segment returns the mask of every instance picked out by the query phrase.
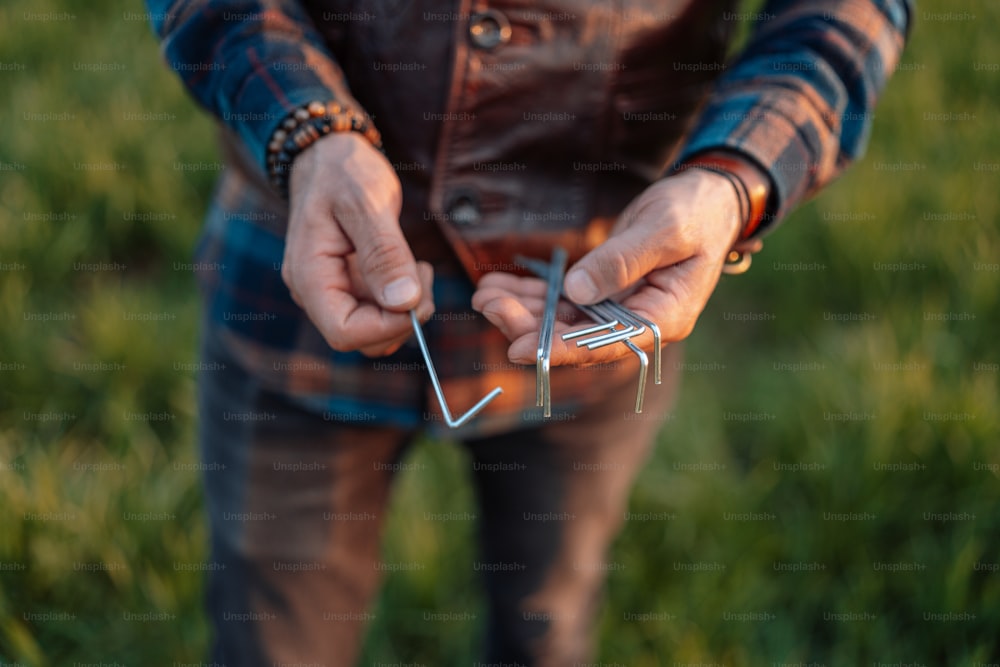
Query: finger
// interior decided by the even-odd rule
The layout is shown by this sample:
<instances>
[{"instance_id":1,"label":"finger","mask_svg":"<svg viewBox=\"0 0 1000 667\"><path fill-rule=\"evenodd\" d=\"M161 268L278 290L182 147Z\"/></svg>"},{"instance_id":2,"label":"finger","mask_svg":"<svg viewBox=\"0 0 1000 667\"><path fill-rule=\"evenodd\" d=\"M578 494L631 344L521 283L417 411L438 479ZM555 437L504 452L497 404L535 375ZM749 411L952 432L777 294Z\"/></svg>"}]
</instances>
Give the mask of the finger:
<instances>
[{"instance_id":1,"label":"finger","mask_svg":"<svg viewBox=\"0 0 1000 667\"><path fill-rule=\"evenodd\" d=\"M668 342L681 340L690 335L720 277L718 264L703 257L697 257L664 269L653 272L646 277L647 284L642 287L623 301L624 306L657 323L663 340Z\"/></svg>"},{"instance_id":2,"label":"finger","mask_svg":"<svg viewBox=\"0 0 1000 667\"><path fill-rule=\"evenodd\" d=\"M518 295L503 291L499 291L495 294L490 296L480 312L489 319L508 319L512 322L507 326L518 336L522 335L533 329L537 332L541 327L546 304L545 300L532 297L525 298ZM572 325L580 321L585 321L589 319L568 301L560 300L556 308L556 320ZM526 310L531 316L530 320L525 318L523 326L516 326L512 323Z\"/></svg>"},{"instance_id":3,"label":"finger","mask_svg":"<svg viewBox=\"0 0 1000 667\"><path fill-rule=\"evenodd\" d=\"M409 337L407 334L394 340L363 347L358 350L360 353L369 358L378 358L390 355L399 350Z\"/></svg>"},{"instance_id":4,"label":"finger","mask_svg":"<svg viewBox=\"0 0 1000 667\"><path fill-rule=\"evenodd\" d=\"M376 298L369 288L366 282L357 257L357 253L352 253L346 256L348 271L352 288L351 292L358 300L377 302Z\"/></svg>"},{"instance_id":5,"label":"finger","mask_svg":"<svg viewBox=\"0 0 1000 667\"><path fill-rule=\"evenodd\" d=\"M539 318L534 314L519 300L511 296L499 296L485 304L481 312L488 321L499 329L508 340L514 340L531 332L537 332L539 328Z\"/></svg>"},{"instance_id":6,"label":"finger","mask_svg":"<svg viewBox=\"0 0 1000 667\"><path fill-rule=\"evenodd\" d=\"M432 316L435 311L435 305L433 299L433 283L434 273L432 265L423 261L419 261L416 265L418 277L421 287L421 298L415 309L419 323L424 323Z\"/></svg>"},{"instance_id":7,"label":"finger","mask_svg":"<svg viewBox=\"0 0 1000 667\"><path fill-rule=\"evenodd\" d=\"M510 340L532 332L537 336L541 328L542 319L546 304L544 300L535 298L525 299L501 291L483 306L482 314ZM567 327L576 325L583 317L574 306L564 301L560 301L556 311L556 322L563 323Z\"/></svg>"},{"instance_id":8,"label":"finger","mask_svg":"<svg viewBox=\"0 0 1000 667\"><path fill-rule=\"evenodd\" d=\"M482 313L487 304L499 298L508 297L518 300L536 317L541 318L546 303L547 287L545 281L532 277L522 277L499 272L487 274L478 282L477 289L472 298L472 309ZM583 317L579 310L561 298L557 308L557 318L570 322L575 322Z\"/></svg>"},{"instance_id":9,"label":"finger","mask_svg":"<svg viewBox=\"0 0 1000 667\"><path fill-rule=\"evenodd\" d=\"M493 272L484 275L477 284L477 288L472 298L472 308L481 312L481 306L486 302L483 295L494 296L500 292L506 292L523 297L533 297L544 299L546 295L547 285L542 279L533 277L524 277L502 272Z\"/></svg>"},{"instance_id":10,"label":"finger","mask_svg":"<svg viewBox=\"0 0 1000 667\"><path fill-rule=\"evenodd\" d=\"M398 220L381 211L361 220L353 218L341 224L356 250L357 268L363 278L363 283L379 305L392 311L404 311L415 307L421 300L422 292L415 259L399 226Z\"/></svg>"},{"instance_id":11,"label":"finger","mask_svg":"<svg viewBox=\"0 0 1000 667\"><path fill-rule=\"evenodd\" d=\"M421 302L415 309L418 321L424 323L433 315L434 311L432 283L433 279L433 268L425 262L418 262L418 271L423 287L423 296ZM405 332L393 338L374 342L359 349L362 354L371 358L387 356L397 351L409 339L413 336L412 321Z\"/></svg>"},{"instance_id":12,"label":"finger","mask_svg":"<svg viewBox=\"0 0 1000 667\"><path fill-rule=\"evenodd\" d=\"M360 301L353 296L345 262L342 257L316 257L306 265L297 269L294 283L305 310L331 347L339 351L350 351L382 341L395 339L410 330L410 320L408 314L388 311L373 302ZM426 309L427 299L419 302Z\"/></svg>"},{"instance_id":13,"label":"finger","mask_svg":"<svg viewBox=\"0 0 1000 667\"><path fill-rule=\"evenodd\" d=\"M652 237L647 224L638 223L612 237L579 260L567 273L564 284L564 290L570 300L582 304L591 304L610 297L642 279L648 273L665 265L686 259L688 253L682 247L672 250L668 239L661 234Z\"/></svg>"}]
</instances>

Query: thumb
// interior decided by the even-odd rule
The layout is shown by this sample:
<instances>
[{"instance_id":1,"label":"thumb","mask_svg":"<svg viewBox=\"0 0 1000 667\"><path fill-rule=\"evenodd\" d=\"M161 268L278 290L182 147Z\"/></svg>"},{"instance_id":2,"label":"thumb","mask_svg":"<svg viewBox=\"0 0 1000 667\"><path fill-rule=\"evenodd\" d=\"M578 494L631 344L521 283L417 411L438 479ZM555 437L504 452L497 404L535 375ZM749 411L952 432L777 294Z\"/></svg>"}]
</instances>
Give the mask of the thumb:
<instances>
[{"instance_id":1,"label":"thumb","mask_svg":"<svg viewBox=\"0 0 1000 667\"><path fill-rule=\"evenodd\" d=\"M416 264L411 250L396 220L388 217L372 217L369 223L356 230L351 240L357 254L358 268L369 291L383 308L399 311L408 310L420 303L422 291Z\"/></svg>"},{"instance_id":2,"label":"thumb","mask_svg":"<svg viewBox=\"0 0 1000 667\"><path fill-rule=\"evenodd\" d=\"M564 284L564 291L571 301L581 304L593 304L613 295L636 283L660 265L661 254L650 241L648 234L643 234L641 224L627 229L618 235L612 237L579 260L567 273Z\"/></svg>"}]
</instances>

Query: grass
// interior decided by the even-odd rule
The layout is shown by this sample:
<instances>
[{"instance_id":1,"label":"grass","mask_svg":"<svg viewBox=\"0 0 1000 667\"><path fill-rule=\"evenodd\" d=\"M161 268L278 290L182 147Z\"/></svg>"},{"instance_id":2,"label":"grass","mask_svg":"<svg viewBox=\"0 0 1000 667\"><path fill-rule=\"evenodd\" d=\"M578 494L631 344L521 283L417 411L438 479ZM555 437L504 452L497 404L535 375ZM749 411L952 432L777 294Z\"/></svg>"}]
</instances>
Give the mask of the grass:
<instances>
[{"instance_id":1,"label":"grass","mask_svg":"<svg viewBox=\"0 0 1000 667\"><path fill-rule=\"evenodd\" d=\"M632 517L615 546L600 629L600 661L638 667L680 663L860 665L872 662L967 665L998 660L1000 561L997 296L1000 256L996 104L1000 96L1000 45L987 29L1000 21L1000 8L980 1L965 9L974 20L939 20L951 7L941 0L921 2L913 39L877 113L867 158L770 238L748 275L724 279L688 346L682 398L631 498ZM192 361L197 323L196 285L186 267L214 177L215 155L211 125L161 63L148 25L127 16L144 8L97 0L75 10L69 0L11 1L0 8L0 62L24 66L0 72L0 265L0 478L0 665L58 666L102 660L139 665L202 661L209 636L201 607L202 575L183 568L205 557L206 530L194 462ZM473 510L471 487L460 473L463 453L445 443L424 441L411 456L427 467L402 475L395 493L384 547L387 561L420 561L427 569L389 574L376 610L363 662L409 662L449 666L473 661L480 628L413 623L426 610L478 610L482 599L472 567L471 527L420 521L422 512ZM165 114L173 121L131 121L137 111ZM166 320L126 320L123 312L167 314ZM85 71L75 63L116 63L117 71ZM126 613L162 613L163 620L131 621ZM71 12L71 20L24 18L49 12ZM935 121L939 112L969 114L966 120Z\"/></svg>"}]
</instances>

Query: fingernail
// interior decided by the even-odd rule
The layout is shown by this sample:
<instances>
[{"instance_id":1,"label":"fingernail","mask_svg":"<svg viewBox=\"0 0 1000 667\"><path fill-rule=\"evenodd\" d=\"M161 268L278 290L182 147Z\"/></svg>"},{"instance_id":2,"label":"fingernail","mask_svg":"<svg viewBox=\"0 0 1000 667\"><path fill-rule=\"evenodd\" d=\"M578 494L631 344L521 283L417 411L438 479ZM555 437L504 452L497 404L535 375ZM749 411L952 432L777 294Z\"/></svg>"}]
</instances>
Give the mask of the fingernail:
<instances>
[{"instance_id":1,"label":"fingernail","mask_svg":"<svg viewBox=\"0 0 1000 667\"><path fill-rule=\"evenodd\" d=\"M596 301L598 294L598 289L588 274L585 271L580 270L570 272L565 280L565 290L570 299L576 302L584 304L590 303Z\"/></svg>"},{"instance_id":2,"label":"fingernail","mask_svg":"<svg viewBox=\"0 0 1000 667\"><path fill-rule=\"evenodd\" d=\"M412 279L408 277L404 277L395 280L389 283L383 288L382 295L384 305L392 307L395 306L401 306L412 301L419 293L419 288L416 282Z\"/></svg>"}]
</instances>

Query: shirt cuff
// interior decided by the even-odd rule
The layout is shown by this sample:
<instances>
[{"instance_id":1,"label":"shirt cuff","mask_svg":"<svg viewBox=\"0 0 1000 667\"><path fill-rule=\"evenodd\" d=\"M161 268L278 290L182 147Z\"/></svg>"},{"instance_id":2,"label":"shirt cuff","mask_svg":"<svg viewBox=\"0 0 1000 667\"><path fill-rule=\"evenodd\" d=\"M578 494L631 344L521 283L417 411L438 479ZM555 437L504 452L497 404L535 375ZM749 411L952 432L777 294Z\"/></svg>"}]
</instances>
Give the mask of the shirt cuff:
<instances>
[{"instance_id":1,"label":"shirt cuff","mask_svg":"<svg viewBox=\"0 0 1000 667\"><path fill-rule=\"evenodd\" d=\"M760 235L775 227L796 205L807 197L818 174L835 172L836 146L828 146L823 149L811 145L807 138L802 136L802 123L793 120L803 114L802 107L791 108L795 103L783 94L766 94L761 95L734 97L713 104L701 115L698 125L679 155L678 163L682 163L700 153L719 151L733 152L757 166L767 175L770 182L770 193L765 219L756 235ZM826 155L831 164L820 164L816 155ZM818 137L813 137L814 143L822 140Z\"/></svg>"}]
</instances>

